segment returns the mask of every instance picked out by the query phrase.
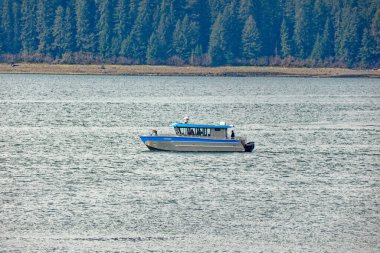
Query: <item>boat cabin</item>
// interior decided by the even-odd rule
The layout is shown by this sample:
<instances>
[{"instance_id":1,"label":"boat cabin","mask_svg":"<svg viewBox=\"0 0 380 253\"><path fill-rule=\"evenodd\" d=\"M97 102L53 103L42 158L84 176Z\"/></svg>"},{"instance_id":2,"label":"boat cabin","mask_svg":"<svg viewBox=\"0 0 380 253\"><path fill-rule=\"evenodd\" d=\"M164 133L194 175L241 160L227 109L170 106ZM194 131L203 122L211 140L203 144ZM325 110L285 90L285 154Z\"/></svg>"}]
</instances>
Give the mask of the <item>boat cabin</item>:
<instances>
[{"instance_id":1,"label":"boat cabin","mask_svg":"<svg viewBox=\"0 0 380 253\"><path fill-rule=\"evenodd\" d=\"M180 136L184 136L205 137L219 139L228 139L228 131L226 131L230 128L233 128L233 126L223 125L209 125L193 124L179 123L175 123L171 125L174 129L176 133L176 135Z\"/></svg>"}]
</instances>

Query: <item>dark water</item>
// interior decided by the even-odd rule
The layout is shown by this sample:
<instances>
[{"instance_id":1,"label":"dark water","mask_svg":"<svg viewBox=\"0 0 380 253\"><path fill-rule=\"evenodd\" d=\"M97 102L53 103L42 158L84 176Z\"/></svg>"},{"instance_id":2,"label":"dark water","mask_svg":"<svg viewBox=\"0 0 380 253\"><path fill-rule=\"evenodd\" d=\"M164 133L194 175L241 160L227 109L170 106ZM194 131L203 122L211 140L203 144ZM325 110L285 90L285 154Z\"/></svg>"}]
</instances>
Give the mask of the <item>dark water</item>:
<instances>
[{"instance_id":1,"label":"dark water","mask_svg":"<svg viewBox=\"0 0 380 253\"><path fill-rule=\"evenodd\" d=\"M380 252L380 80L372 79L238 78L168 77L65 76L45 75L0 75L0 251L45 252L59 251L80 252L85 251L116 252L167 251L194 252L213 251L270 252ZM181 119L188 114L193 122L214 123L221 121L236 125L237 133L257 142L254 153L179 153L149 152L137 136L155 127L160 133L172 131L167 125Z\"/></svg>"}]
</instances>

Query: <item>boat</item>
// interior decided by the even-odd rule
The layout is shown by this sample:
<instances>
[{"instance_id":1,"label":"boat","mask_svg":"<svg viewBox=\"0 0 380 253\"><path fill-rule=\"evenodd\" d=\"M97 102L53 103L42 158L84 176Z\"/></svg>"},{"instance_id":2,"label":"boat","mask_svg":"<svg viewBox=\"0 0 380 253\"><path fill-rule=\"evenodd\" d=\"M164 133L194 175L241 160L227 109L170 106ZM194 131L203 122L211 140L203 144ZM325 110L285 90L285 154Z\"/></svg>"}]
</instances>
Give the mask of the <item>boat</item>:
<instances>
[{"instance_id":1,"label":"boat","mask_svg":"<svg viewBox=\"0 0 380 253\"><path fill-rule=\"evenodd\" d=\"M224 121L218 125L196 124L190 124L187 117L185 117L185 123L174 123L169 126L174 127L175 134L167 134L159 135L157 130L152 130L151 135L141 135L139 136L141 140L150 150L169 151L200 152L252 152L254 148L254 142L247 142L245 138L235 136L234 125L226 125Z\"/></svg>"}]
</instances>

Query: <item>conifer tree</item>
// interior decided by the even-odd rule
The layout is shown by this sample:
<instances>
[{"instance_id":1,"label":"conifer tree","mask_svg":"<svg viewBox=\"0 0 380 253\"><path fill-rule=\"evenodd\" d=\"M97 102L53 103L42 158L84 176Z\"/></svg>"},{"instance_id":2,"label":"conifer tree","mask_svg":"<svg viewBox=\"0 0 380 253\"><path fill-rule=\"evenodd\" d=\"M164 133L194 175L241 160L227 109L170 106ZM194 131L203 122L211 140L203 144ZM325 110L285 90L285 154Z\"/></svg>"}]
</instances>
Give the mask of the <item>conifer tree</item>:
<instances>
[{"instance_id":1,"label":"conifer tree","mask_svg":"<svg viewBox=\"0 0 380 253\"><path fill-rule=\"evenodd\" d=\"M259 57L261 52L262 44L259 32L257 28L256 23L253 18L252 16L249 16L245 23L242 34L242 43L243 57L248 60L254 59Z\"/></svg>"},{"instance_id":2,"label":"conifer tree","mask_svg":"<svg viewBox=\"0 0 380 253\"><path fill-rule=\"evenodd\" d=\"M324 28L321 42L322 52L322 59L323 59L334 56L334 34L332 26L329 18L327 18L325 24Z\"/></svg>"},{"instance_id":3,"label":"conifer tree","mask_svg":"<svg viewBox=\"0 0 380 253\"><path fill-rule=\"evenodd\" d=\"M41 0L37 1L37 26L39 42L38 49L39 52L45 55L49 55L51 52L53 42L52 29L53 24L54 20L54 15L55 11L53 7L52 1L48 0Z\"/></svg>"},{"instance_id":4,"label":"conifer tree","mask_svg":"<svg viewBox=\"0 0 380 253\"><path fill-rule=\"evenodd\" d=\"M320 34L318 34L316 40L311 54L311 58L315 60L322 60L322 59L324 55L322 41Z\"/></svg>"},{"instance_id":5,"label":"conifer tree","mask_svg":"<svg viewBox=\"0 0 380 253\"><path fill-rule=\"evenodd\" d=\"M163 0L160 7L160 14L161 14L159 23L156 31L157 41L158 53L157 57L161 59L161 61L165 61L170 55L174 53L173 47L169 46L172 44L173 37L172 39L175 24L174 21L174 15L175 17L174 11L173 2L165 0Z\"/></svg>"},{"instance_id":6,"label":"conifer tree","mask_svg":"<svg viewBox=\"0 0 380 253\"><path fill-rule=\"evenodd\" d=\"M73 6L71 5L67 5L65 12L64 23L64 31L66 44L65 45L65 52L70 53L75 51L76 49L75 28L75 20L73 10Z\"/></svg>"},{"instance_id":7,"label":"conifer tree","mask_svg":"<svg viewBox=\"0 0 380 253\"><path fill-rule=\"evenodd\" d=\"M375 15L372 21L371 28L371 33L372 41L373 39L375 44L374 49L374 55L378 58L380 58L380 7L375 14ZM378 65L380 64L378 63L377 63Z\"/></svg>"},{"instance_id":8,"label":"conifer tree","mask_svg":"<svg viewBox=\"0 0 380 253\"><path fill-rule=\"evenodd\" d=\"M284 59L285 58L289 56L292 55L291 41L290 41L288 29L285 18L284 17L281 26L281 55Z\"/></svg>"},{"instance_id":9,"label":"conifer tree","mask_svg":"<svg viewBox=\"0 0 380 253\"><path fill-rule=\"evenodd\" d=\"M147 49L147 53L146 57L148 65L149 64L155 64L159 62L159 55L158 40L155 32L153 32L149 40L148 46Z\"/></svg>"},{"instance_id":10,"label":"conifer tree","mask_svg":"<svg viewBox=\"0 0 380 253\"><path fill-rule=\"evenodd\" d=\"M360 66L365 68L369 66L374 50L373 46L373 42L372 40L369 32L368 29L364 29L362 37L361 46L359 53L360 62Z\"/></svg>"},{"instance_id":11,"label":"conifer tree","mask_svg":"<svg viewBox=\"0 0 380 253\"><path fill-rule=\"evenodd\" d=\"M254 14L253 4L252 0L241 0L240 3L238 13L238 19L241 26L243 28L245 23L249 17L249 16Z\"/></svg>"},{"instance_id":12,"label":"conifer tree","mask_svg":"<svg viewBox=\"0 0 380 253\"><path fill-rule=\"evenodd\" d=\"M339 40L337 46L337 55L339 59L347 64L350 68L357 59L358 50L360 47L358 31L358 27L359 23L358 17L357 8L351 8L347 6L342 13L342 26Z\"/></svg>"},{"instance_id":13,"label":"conifer tree","mask_svg":"<svg viewBox=\"0 0 380 253\"><path fill-rule=\"evenodd\" d=\"M203 48L207 48L208 40L208 36L200 36L203 34L209 34L210 30L210 24L209 11L210 13L209 5L207 1L201 0L186 0L184 8L184 13L186 13L189 17L190 22L193 29L196 28L196 29L192 31L198 30L199 34L195 35L198 37L197 39L202 47Z\"/></svg>"},{"instance_id":14,"label":"conifer tree","mask_svg":"<svg viewBox=\"0 0 380 253\"><path fill-rule=\"evenodd\" d=\"M118 0L116 6L115 5L114 24L114 35L112 39L112 44L111 51L113 55L119 55L121 48L121 44L123 40L123 39L127 37L131 27L130 21L128 17L129 8L128 3L126 0Z\"/></svg>"},{"instance_id":15,"label":"conifer tree","mask_svg":"<svg viewBox=\"0 0 380 253\"><path fill-rule=\"evenodd\" d=\"M14 1L12 6L13 20L13 33L12 44L13 52L11 53L19 53L21 49L21 29L20 22L19 22L21 19L21 11L20 13L21 8L19 3L18 1Z\"/></svg>"},{"instance_id":16,"label":"conifer tree","mask_svg":"<svg viewBox=\"0 0 380 253\"><path fill-rule=\"evenodd\" d=\"M137 63L141 63L145 62L146 58L146 54L148 41L150 37L152 29L152 12L150 9L150 5L148 0L142 0L139 5L138 10L138 15L135 22L130 34L123 42L121 51L123 55L134 59Z\"/></svg>"},{"instance_id":17,"label":"conifer tree","mask_svg":"<svg viewBox=\"0 0 380 253\"><path fill-rule=\"evenodd\" d=\"M94 22L94 15L95 11L94 4L93 0L76 0L75 11L76 9L76 41L77 47L80 52L95 52L96 46L96 39L94 31L95 31Z\"/></svg>"},{"instance_id":18,"label":"conifer tree","mask_svg":"<svg viewBox=\"0 0 380 253\"><path fill-rule=\"evenodd\" d=\"M295 22L294 33L294 40L296 47L297 53L297 57L304 58L308 57L312 49L313 40L312 35L313 35L311 22L310 19L311 14L310 13L310 3L304 1L297 1L296 4Z\"/></svg>"},{"instance_id":19,"label":"conifer tree","mask_svg":"<svg viewBox=\"0 0 380 253\"><path fill-rule=\"evenodd\" d=\"M237 16L238 10L237 1L232 0L230 4L224 9L223 14L223 25L226 32L225 34L226 46L225 56L227 64L234 64L236 57L240 57L241 47L242 42L241 41L241 29L237 26L238 22Z\"/></svg>"},{"instance_id":20,"label":"conifer tree","mask_svg":"<svg viewBox=\"0 0 380 253\"><path fill-rule=\"evenodd\" d=\"M210 61L211 65L222 65L226 63L226 59L225 54L226 47L225 32L226 34L225 28L223 24L223 21L222 14L219 14L215 22L212 27L210 37L208 50L208 54L211 62Z\"/></svg>"},{"instance_id":21,"label":"conifer tree","mask_svg":"<svg viewBox=\"0 0 380 253\"><path fill-rule=\"evenodd\" d=\"M22 15L22 28L21 33L22 49L24 53L33 53L37 50L38 44L38 40L37 38L38 36L36 24L36 19L37 7L36 0L23 0L22 3L21 9Z\"/></svg>"},{"instance_id":22,"label":"conifer tree","mask_svg":"<svg viewBox=\"0 0 380 253\"><path fill-rule=\"evenodd\" d=\"M53 49L56 54L58 54L59 59L61 57L64 51L68 46L65 43L65 36L66 38L64 23L64 19L65 15L64 10L62 6L59 6L56 11L55 13L55 17L53 27L53 38L54 36Z\"/></svg>"},{"instance_id":23,"label":"conifer tree","mask_svg":"<svg viewBox=\"0 0 380 253\"><path fill-rule=\"evenodd\" d=\"M177 22L173 36L173 45L176 52L178 56L185 60L188 60L190 56L192 51L196 46L199 42L199 28L195 22L190 22L189 18L186 14L184 18L182 21Z\"/></svg>"},{"instance_id":24,"label":"conifer tree","mask_svg":"<svg viewBox=\"0 0 380 253\"><path fill-rule=\"evenodd\" d=\"M112 24L112 9L111 0L103 0L100 4L99 8L100 16L97 25L98 31L98 51L105 57L109 57L111 54L111 49L112 33L113 29Z\"/></svg>"},{"instance_id":25,"label":"conifer tree","mask_svg":"<svg viewBox=\"0 0 380 253\"><path fill-rule=\"evenodd\" d=\"M203 52L202 47L201 45L197 45L192 51L189 63L192 65L201 65L202 63L202 56Z\"/></svg>"},{"instance_id":26,"label":"conifer tree","mask_svg":"<svg viewBox=\"0 0 380 253\"><path fill-rule=\"evenodd\" d=\"M315 34L321 34L323 33L326 16L326 13L327 11L323 0L315 0L314 3L312 17L307 17L313 19L313 30Z\"/></svg>"},{"instance_id":27,"label":"conifer tree","mask_svg":"<svg viewBox=\"0 0 380 253\"><path fill-rule=\"evenodd\" d=\"M1 29L2 35L2 43L4 48L2 49L6 52L13 53L16 51L13 47L13 39L15 35L14 33L13 26L14 26L12 2L11 0L3 0L3 5L1 6L0 7L2 7L1 26L0 31Z\"/></svg>"}]
</instances>

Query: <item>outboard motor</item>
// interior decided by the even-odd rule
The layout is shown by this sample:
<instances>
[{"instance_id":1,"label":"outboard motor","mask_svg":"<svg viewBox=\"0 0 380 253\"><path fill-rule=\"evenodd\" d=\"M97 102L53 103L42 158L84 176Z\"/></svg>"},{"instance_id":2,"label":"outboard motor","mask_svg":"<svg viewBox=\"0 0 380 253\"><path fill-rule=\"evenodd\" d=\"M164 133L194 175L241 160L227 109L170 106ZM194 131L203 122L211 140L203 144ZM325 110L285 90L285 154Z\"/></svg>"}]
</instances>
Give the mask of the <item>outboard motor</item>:
<instances>
[{"instance_id":1,"label":"outboard motor","mask_svg":"<svg viewBox=\"0 0 380 253\"><path fill-rule=\"evenodd\" d=\"M255 143L253 142L249 142L244 145L245 152L252 152L255 146Z\"/></svg>"}]
</instances>

